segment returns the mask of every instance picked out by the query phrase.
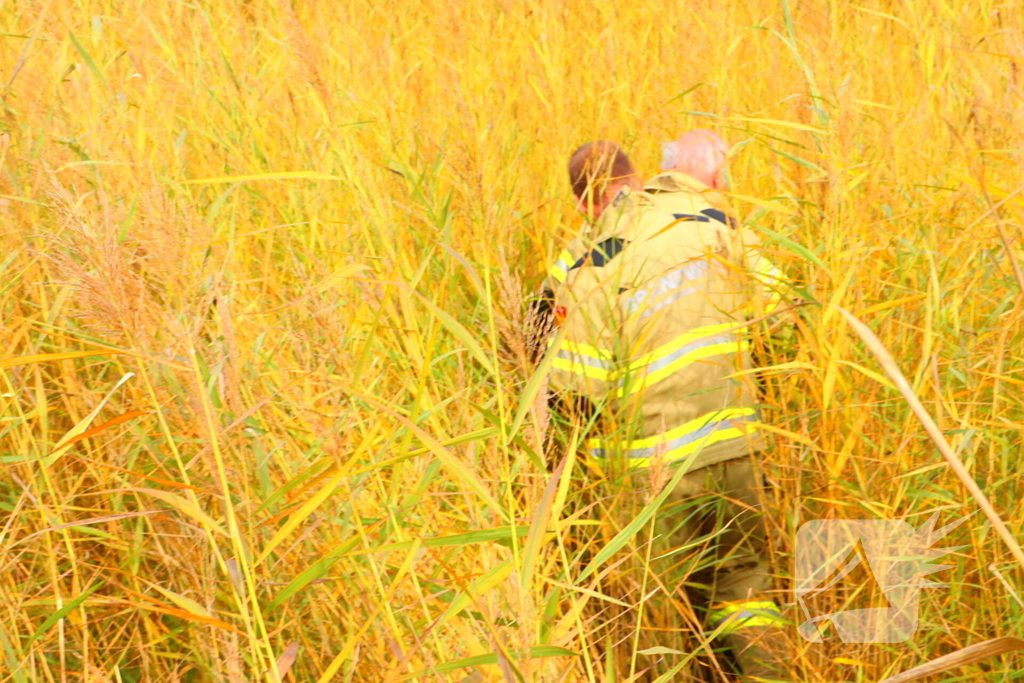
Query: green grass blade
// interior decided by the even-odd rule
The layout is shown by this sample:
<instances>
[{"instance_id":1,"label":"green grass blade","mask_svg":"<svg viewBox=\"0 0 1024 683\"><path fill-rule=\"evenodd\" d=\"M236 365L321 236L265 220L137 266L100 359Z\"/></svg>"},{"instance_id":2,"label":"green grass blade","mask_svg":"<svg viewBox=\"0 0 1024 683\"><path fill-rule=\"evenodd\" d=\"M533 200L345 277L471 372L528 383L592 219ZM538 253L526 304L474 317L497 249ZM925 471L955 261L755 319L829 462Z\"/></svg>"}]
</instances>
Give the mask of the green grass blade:
<instances>
[{"instance_id":1,"label":"green grass blade","mask_svg":"<svg viewBox=\"0 0 1024 683\"><path fill-rule=\"evenodd\" d=\"M105 78L99 69L91 56L77 38L74 33L69 31L69 36L72 43L83 59L87 66L102 84L102 85L106 86L106 82Z\"/></svg>"},{"instance_id":2,"label":"green grass blade","mask_svg":"<svg viewBox=\"0 0 1024 683\"><path fill-rule=\"evenodd\" d=\"M596 571L603 564L626 545L652 518L665 500L689 470L692 464L701 452L702 448L698 449L675 467L675 471L672 478L657 496L603 548L599 552L577 579L578 584Z\"/></svg>"},{"instance_id":3,"label":"green grass blade","mask_svg":"<svg viewBox=\"0 0 1024 683\"><path fill-rule=\"evenodd\" d=\"M452 316L418 292L412 291L423 303L462 344L466 349L492 377L498 378L498 374L491 360L467 329Z\"/></svg>"},{"instance_id":4,"label":"green grass blade","mask_svg":"<svg viewBox=\"0 0 1024 683\"><path fill-rule=\"evenodd\" d=\"M511 559L507 559L491 569L482 576L478 578L464 590L454 599L448 608L436 622L439 627L471 605L475 598L484 594L502 582L511 575L514 569Z\"/></svg>"},{"instance_id":5,"label":"green grass blade","mask_svg":"<svg viewBox=\"0 0 1024 683\"><path fill-rule=\"evenodd\" d=\"M564 458L550 476L530 526L528 536L521 555L521 566L520 578L523 589L527 589L534 579L534 570L537 565L549 524L555 498L562 480L568 458Z\"/></svg>"},{"instance_id":6,"label":"green grass blade","mask_svg":"<svg viewBox=\"0 0 1024 683\"><path fill-rule=\"evenodd\" d=\"M450 661L431 668L422 670L405 676L399 680L403 681L422 676L427 676L433 673L446 673L460 669L475 666L494 665L498 664L498 653L491 653L485 655L481 655ZM544 645L530 647L530 658L542 658L564 656L578 656L580 654L561 647Z\"/></svg>"},{"instance_id":7,"label":"green grass blade","mask_svg":"<svg viewBox=\"0 0 1024 683\"><path fill-rule=\"evenodd\" d=\"M279 606L286 600L301 590L313 581L318 579L328 571L347 553L363 539L357 536L350 539L321 559L315 562L289 582L271 602L267 607L271 610Z\"/></svg>"},{"instance_id":8,"label":"green grass blade","mask_svg":"<svg viewBox=\"0 0 1024 683\"><path fill-rule=\"evenodd\" d=\"M526 526L501 526L488 529L477 530L448 536L428 538L422 540L422 547L446 547L468 545L496 541L510 541L514 536L519 537L527 536L529 531ZM379 546L355 554L372 553L407 549L413 546L415 540L401 542Z\"/></svg>"},{"instance_id":9,"label":"green grass blade","mask_svg":"<svg viewBox=\"0 0 1024 683\"><path fill-rule=\"evenodd\" d=\"M827 267L821 259L807 248L792 240L785 236L766 228L758 226L754 226L755 230L768 236L773 241L779 244L789 250L799 255L806 260L818 266L824 270L829 271Z\"/></svg>"},{"instance_id":10,"label":"green grass blade","mask_svg":"<svg viewBox=\"0 0 1024 683\"><path fill-rule=\"evenodd\" d=\"M796 156L787 152L771 147L767 147L773 152L779 155L807 168L823 174L827 173L823 168L812 162Z\"/></svg>"},{"instance_id":11,"label":"green grass blade","mask_svg":"<svg viewBox=\"0 0 1024 683\"><path fill-rule=\"evenodd\" d=\"M324 473L332 465L331 461L325 459L315 463L291 479L272 493L254 512L258 514L266 510L290 491L306 482L310 478Z\"/></svg>"},{"instance_id":12,"label":"green grass blade","mask_svg":"<svg viewBox=\"0 0 1024 683\"><path fill-rule=\"evenodd\" d=\"M24 663L19 655L14 650L4 624L0 621L0 645L2 645L5 658L7 662L7 672L10 673L16 683L27 683L28 679L24 670Z\"/></svg>"},{"instance_id":13,"label":"green grass blade","mask_svg":"<svg viewBox=\"0 0 1024 683\"><path fill-rule=\"evenodd\" d=\"M302 179L317 180L346 181L347 179L339 176L311 171L286 171L233 176L224 176L187 180L184 184L209 184L238 183L250 181Z\"/></svg>"},{"instance_id":14,"label":"green grass blade","mask_svg":"<svg viewBox=\"0 0 1024 683\"><path fill-rule=\"evenodd\" d=\"M61 619L65 617L73 611L102 586L102 582L97 581L78 596L69 601L61 608L48 617L43 623L29 639L30 644L42 636Z\"/></svg>"},{"instance_id":15,"label":"green grass blade","mask_svg":"<svg viewBox=\"0 0 1024 683\"><path fill-rule=\"evenodd\" d=\"M492 510L500 515L502 519L508 520L508 513L504 508L491 494L477 475L443 446L440 442L408 418L381 401L356 391L350 387L345 387L346 391L361 400L387 413L399 421L412 431L437 458L444 464L446 468L462 481L488 505Z\"/></svg>"}]
</instances>

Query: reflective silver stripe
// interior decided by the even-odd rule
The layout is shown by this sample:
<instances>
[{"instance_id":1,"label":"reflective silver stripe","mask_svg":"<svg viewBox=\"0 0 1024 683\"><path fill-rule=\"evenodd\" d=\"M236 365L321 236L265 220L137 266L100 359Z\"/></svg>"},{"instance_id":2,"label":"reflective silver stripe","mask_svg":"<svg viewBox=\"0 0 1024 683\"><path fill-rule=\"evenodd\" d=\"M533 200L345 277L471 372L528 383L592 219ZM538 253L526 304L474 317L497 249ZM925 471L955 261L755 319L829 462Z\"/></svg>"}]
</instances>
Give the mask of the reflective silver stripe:
<instances>
[{"instance_id":1,"label":"reflective silver stripe","mask_svg":"<svg viewBox=\"0 0 1024 683\"><path fill-rule=\"evenodd\" d=\"M724 420L712 422L694 431L672 440L655 446L628 450L624 452L625 456L631 459L638 458L650 458L659 453L668 453L676 449L693 443L717 431L736 427L735 423L745 421L739 419L729 418ZM611 457L605 448L593 448L590 455L595 458L607 458Z\"/></svg>"},{"instance_id":2,"label":"reflective silver stripe","mask_svg":"<svg viewBox=\"0 0 1024 683\"><path fill-rule=\"evenodd\" d=\"M558 258L548 271L549 277L560 283L564 282L567 277L569 269L574 262L572 253L567 249L563 249L560 253Z\"/></svg>"},{"instance_id":3,"label":"reflective silver stripe","mask_svg":"<svg viewBox=\"0 0 1024 683\"><path fill-rule=\"evenodd\" d=\"M643 370L644 374L650 374L670 365L673 362L701 348L718 344L734 342L736 341L734 337L724 336L716 336L697 341L682 347L678 350L648 364Z\"/></svg>"},{"instance_id":4,"label":"reflective silver stripe","mask_svg":"<svg viewBox=\"0 0 1024 683\"><path fill-rule=\"evenodd\" d=\"M559 282L563 281L566 277L569 267L572 264L562 259L558 259L552 266L549 272L551 276Z\"/></svg>"},{"instance_id":5,"label":"reflective silver stripe","mask_svg":"<svg viewBox=\"0 0 1024 683\"><path fill-rule=\"evenodd\" d=\"M555 358L565 360L573 364L587 366L607 370L611 369L611 363L603 360L582 354L564 350L560 350Z\"/></svg>"}]
</instances>

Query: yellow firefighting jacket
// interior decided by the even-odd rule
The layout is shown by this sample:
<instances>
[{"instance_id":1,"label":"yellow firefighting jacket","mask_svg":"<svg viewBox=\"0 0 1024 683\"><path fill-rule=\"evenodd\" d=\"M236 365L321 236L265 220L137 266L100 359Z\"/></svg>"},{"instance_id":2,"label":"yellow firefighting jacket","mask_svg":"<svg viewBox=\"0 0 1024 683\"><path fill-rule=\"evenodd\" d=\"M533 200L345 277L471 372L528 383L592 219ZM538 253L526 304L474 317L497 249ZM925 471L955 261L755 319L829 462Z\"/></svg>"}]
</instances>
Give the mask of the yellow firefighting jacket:
<instances>
[{"instance_id":1,"label":"yellow firefighting jacket","mask_svg":"<svg viewBox=\"0 0 1024 683\"><path fill-rule=\"evenodd\" d=\"M666 193L685 192L700 195L708 204L708 208L714 212L716 219L734 226L735 222L731 217L727 218L721 210L725 203L721 194L688 175L682 173L668 171L652 177L645 185L644 191L655 196L654 203L659 204L664 199L659 196ZM569 271L580 258L586 255L593 246L593 231L585 229L563 248L558 257L548 270L541 288L541 296L551 296L560 283L565 281Z\"/></svg>"},{"instance_id":2,"label":"yellow firefighting jacket","mask_svg":"<svg viewBox=\"0 0 1024 683\"><path fill-rule=\"evenodd\" d=\"M548 353L554 354L549 382L551 389L584 395L602 412L602 435L588 440L587 449L598 463L611 461L632 468L679 460L697 454L690 467L694 469L744 455L761 446L753 424L757 418L754 396L741 372L750 367L744 323L752 301L778 273L759 255L753 233L729 226L729 218L709 202L699 183L680 173L664 173L651 180L643 192L622 192L594 226L591 249L568 265L554 293L555 315L562 328Z\"/></svg>"}]
</instances>

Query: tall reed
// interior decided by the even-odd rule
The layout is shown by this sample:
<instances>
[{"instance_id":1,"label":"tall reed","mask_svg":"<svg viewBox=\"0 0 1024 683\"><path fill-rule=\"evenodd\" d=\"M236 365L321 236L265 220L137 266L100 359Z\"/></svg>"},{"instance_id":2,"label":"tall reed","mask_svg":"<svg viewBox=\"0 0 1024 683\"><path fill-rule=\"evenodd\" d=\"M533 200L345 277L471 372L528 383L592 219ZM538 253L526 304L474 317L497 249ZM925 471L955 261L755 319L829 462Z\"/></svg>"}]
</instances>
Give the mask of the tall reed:
<instances>
[{"instance_id":1,"label":"tall reed","mask_svg":"<svg viewBox=\"0 0 1024 683\"><path fill-rule=\"evenodd\" d=\"M1020 539L1024 299L1021 272L1024 21L1014 2L758 0L725 3L395 2L303 3L48 0L0 6L0 143L0 592L2 679L27 681L618 681L690 676L721 661L700 644L690 606L653 571L652 524L636 524L658 492L624 489L600 477L578 453L583 432L551 415L524 350L522 302L579 224L563 173L567 154L586 139L618 139L647 173L657 170L658 144L689 128L711 127L731 141L732 211L763 237L766 251L815 305L785 315L771 336L763 412L773 446L763 455L774 562L785 590L798 525L816 517L897 517L919 526L937 511L944 522L973 510L973 503L838 306L852 313L877 335L954 452L1015 537ZM1023 575L988 523L977 516L952 535L954 568L938 576L950 586L924 594L919 632L900 645L809 644L788 633L795 681L875 681L987 638L1020 635ZM958 668L945 679L1010 680L1022 660L1011 652Z\"/></svg>"}]
</instances>

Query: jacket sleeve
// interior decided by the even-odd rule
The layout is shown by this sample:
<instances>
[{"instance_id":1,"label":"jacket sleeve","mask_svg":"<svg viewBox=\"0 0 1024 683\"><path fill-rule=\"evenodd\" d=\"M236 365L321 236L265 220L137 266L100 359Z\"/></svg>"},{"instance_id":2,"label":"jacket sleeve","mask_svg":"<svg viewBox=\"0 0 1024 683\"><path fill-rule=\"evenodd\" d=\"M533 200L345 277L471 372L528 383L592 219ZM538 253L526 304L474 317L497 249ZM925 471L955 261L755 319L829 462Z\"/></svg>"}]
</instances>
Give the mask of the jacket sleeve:
<instances>
[{"instance_id":1,"label":"jacket sleeve","mask_svg":"<svg viewBox=\"0 0 1024 683\"><path fill-rule=\"evenodd\" d=\"M583 254L584 249L582 237L576 237L565 246L559 254L557 260L550 266L538 291L527 299L527 311L524 330L528 355L533 362L539 361L554 331L554 303L555 293L565 281L571 268Z\"/></svg>"},{"instance_id":2,"label":"jacket sleeve","mask_svg":"<svg viewBox=\"0 0 1024 683\"><path fill-rule=\"evenodd\" d=\"M553 294L558 287L565 281L569 271L578 257L573 254L581 250L576 243L580 241L578 237L565 247L559 254L557 259L549 268L544 281L542 289L547 292Z\"/></svg>"},{"instance_id":3,"label":"jacket sleeve","mask_svg":"<svg viewBox=\"0 0 1024 683\"><path fill-rule=\"evenodd\" d=\"M582 235L574 238L562 249L554 263L549 267L541 288L541 295L551 297L566 280L570 271L575 263L585 254L586 250L585 242Z\"/></svg>"},{"instance_id":4,"label":"jacket sleeve","mask_svg":"<svg viewBox=\"0 0 1024 683\"><path fill-rule=\"evenodd\" d=\"M549 387L554 393L571 393L584 397L598 409L604 404L614 383L615 367L615 351L613 347L616 335L618 313L617 290L599 280L605 269L585 266L573 274L559 289L555 297L554 317L558 330L551 340L548 353L552 354L552 364L548 379Z\"/></svg>"}]
</instances>

